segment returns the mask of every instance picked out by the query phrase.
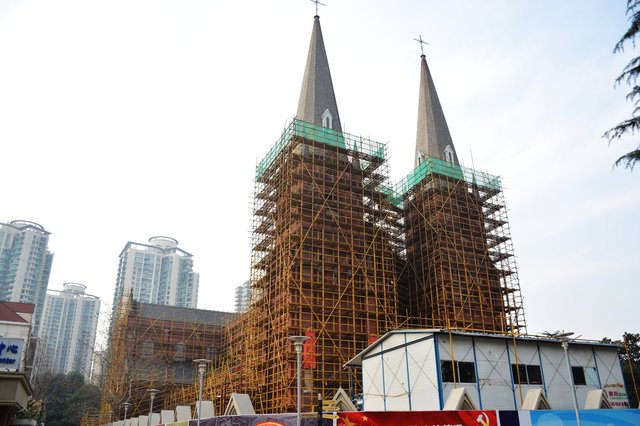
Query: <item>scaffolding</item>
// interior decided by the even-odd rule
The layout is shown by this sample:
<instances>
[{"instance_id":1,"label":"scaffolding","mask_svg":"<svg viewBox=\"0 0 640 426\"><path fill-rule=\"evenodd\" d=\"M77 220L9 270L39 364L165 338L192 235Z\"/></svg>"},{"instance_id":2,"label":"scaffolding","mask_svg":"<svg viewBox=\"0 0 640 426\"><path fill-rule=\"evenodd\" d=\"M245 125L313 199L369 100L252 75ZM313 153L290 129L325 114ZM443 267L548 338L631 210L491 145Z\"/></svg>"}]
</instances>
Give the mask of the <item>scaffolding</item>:
<instances>
[{"instance_id":1,"label":"scaffolding","mask_svg":"<svg viewBox=\"0 0 640 426\"><path fill-rule=\"evenodd\" d=\"M407 266L405 279L399 292L407 322L415 327L452 329L509 334L527 333L516 265L507 217L507 212L499 177L480 172L428 156L417 168L397 185L396 192L403 202Z\"/></svg>"},{"instance_id":2,"label":"scaffolding","mask_svg":"<svg viewBox=\"0 0 640 426\"><path fill-rule=\"evenodd\" d=\"M331 396L340 388L355 390L359 386L357 378L342 367L350 358L386 332L397 327L397 259L402 248L400 208L391 201L385 145L366 139L294 119L256 170L250 296L250 307L227 332L228 348L226 362L209 376L203 392L216 400L226 398L229 392L243 391L250 394L256 411L264 413L294 411L296 406L296 355L288 336L307 335L302 357L303 410L312 408L318 393ZM174 400L191 398L195 388Z\"/></svg>"},{"instance_id":3,"label":"scaffolding","mask_svg":"<svg viewBox=\"0 0 640 426\"><path fill-rule=\"evenodd\" d=\"M249 307L247 312L239 315L222 330L220 361L208 368L203 387L203 399L213 401L216 413L222 413L231 392L248 393L258 413L295 411L296 405L296 355L288 336L303 335L309 339L304 343L302 361L303 412L312 410L319 392L327 399L340 388L348 389L352 397L362 389L358 377L342 367L345 363L390 329L414 327L518 334L527 332L500 178L429 157L395 188L390 184L385 145L373 141L294 119L256 168ZM198 385L175 387L165 399L165 406L192 405L198 398Z\"/></svg>"},{"instance_id":4,"label":"scaffolding","mask_svg":"<svg viewBox=\"0 0 640 426\"><path fill-rule=\"evenodd\" d=\"M214 369L222 365L224 342L223 332L227 323L235 318L236 314L143 303L132 301L123 303L119 309L112 327L102 396L100 418L122 419L124 415L124 402L129 402L128 416L133 417L149 413L149 390L155 388L160 390L154 400L154 407L156 411L165 406L169 397L176 389L191 388L193 383L197 383L197 369L193 363L193 359L204 358L211 360Z\"/></svg>"}]
</instances>

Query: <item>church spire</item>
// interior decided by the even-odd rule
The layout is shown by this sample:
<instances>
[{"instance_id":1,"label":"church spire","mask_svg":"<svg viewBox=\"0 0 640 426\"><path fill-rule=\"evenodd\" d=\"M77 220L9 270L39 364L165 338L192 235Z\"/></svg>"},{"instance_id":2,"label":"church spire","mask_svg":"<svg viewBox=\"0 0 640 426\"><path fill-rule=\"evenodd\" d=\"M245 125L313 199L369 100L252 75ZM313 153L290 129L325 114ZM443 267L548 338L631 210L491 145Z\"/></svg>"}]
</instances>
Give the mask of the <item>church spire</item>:
<instances>
[{"instance_id":1,"label":"church spire","mask_svg":"<svg viewBox=\"0 0 640 426\"><path fill-rule=\"evenodd\" d=\"M425 55L421 54L421 67L419 97L418 116L417 132L415 156L415 167L419 166L426 157L434 157L454 164L459 165L458 159L440 102L427 63Z\"/></svg>"},{"instance_id":2,"label":"church spire","mask_svg":"<svg viewBox=\"0 0 640 426\"><path fill-rule=\"evenodd\" d=\"M329 67L318 16L315 15L311 38L296 117L301 120L338 131L342 131Z\"/></svg>"}]
</instances>

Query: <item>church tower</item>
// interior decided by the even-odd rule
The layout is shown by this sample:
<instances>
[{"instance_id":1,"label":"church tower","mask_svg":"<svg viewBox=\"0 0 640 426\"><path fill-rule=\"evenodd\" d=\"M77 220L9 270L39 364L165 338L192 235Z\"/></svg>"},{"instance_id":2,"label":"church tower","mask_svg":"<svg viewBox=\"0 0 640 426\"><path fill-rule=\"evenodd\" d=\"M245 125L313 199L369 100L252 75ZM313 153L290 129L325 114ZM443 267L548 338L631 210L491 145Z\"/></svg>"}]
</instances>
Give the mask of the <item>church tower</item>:
<instances>
[{"instance_id":1,"label":"church tower","mask_svg":"<svg viewBox=\"0 0 640 426\"><path fill-rule=\"evenodd\" d=\"M296 117L256 168L250 302L243 329L238 334L254 336L242 343L247 359L234 367L245 371L245 389L251 389L253 404L259 412L292 412L296 406L296 354L289 336L305 336L302 360L303 410L311 410L319 392L330 399L340 387L347 391L359 378L342 368L350 358L386 332L396 327L396 262L398 250L400 210L390 202L388 195L391 191L385 145L343 132L322 34L319 17L315 16Z\"/></svg>"},{"instance_id":2,"label":"church tower","mask_svg":"<svg viewBox=\"0 0 640 426\"><path fill-rule=\"evenodd\" d=\"M408 323L415 327L456 329L482 332L517 333L524 332L525 325L516 267L499 177L461 167L424 53L421 62L417 135L415 151L415 169L396 187L403 200L407 268L407 279L400 289L400 311L406 315Z\"/></svg>"}]
</instances>

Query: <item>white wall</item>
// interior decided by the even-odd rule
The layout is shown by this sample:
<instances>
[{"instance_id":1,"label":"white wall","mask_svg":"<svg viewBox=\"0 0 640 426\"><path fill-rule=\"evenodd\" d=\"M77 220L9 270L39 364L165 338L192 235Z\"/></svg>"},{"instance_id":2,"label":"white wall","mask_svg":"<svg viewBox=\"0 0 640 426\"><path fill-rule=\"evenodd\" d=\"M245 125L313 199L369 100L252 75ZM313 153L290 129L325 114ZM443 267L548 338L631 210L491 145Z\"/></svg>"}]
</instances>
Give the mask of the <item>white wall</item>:
<instances>
[{"instance_id":1,"label":"white wall","mask_svg":"<svg viewBox=\"0 0 640 426\"><path fill-rule=\"evenodd\" d=\"M363 394L365 411L440 410L438 378L440 366L436 360L447 361L470 362L475 364L476 383L441 383L443 405L454 387L465 387L470 398L477 408L509 410L520 409L528 390L538 388L544 389L552 409L574 409L573 399L564 351L559 342L533 339L517 339L515 347L513 340L497 337L460 335L452 334L452 344L447 333L436 333L437 345L433 338L422 340L429 337L431 332L404 331L391 333L371 348L363 360ZM609 385L622 385L622 373L615 347L598 345L570 343L568 350L571 366L589 368L596 372L586 384L575 386L579 407L583 409L588 391ZM517 377L513 377L511 365L517 363L521 365L540 366L543 384L526 384L526 377L522 377L520 386Z\"/></svg>"},{"instance_id":2,"label":"white wall","mask_svg":"<svg viewBox=\"0 0 640 426\"><path fill-rule=\"evenodd\" d=\"M363 361L363 389L364 409L368 411L398 411L419 410L435 410L439 409L438 393L435 366L435 351L432 339L420 340L430 336L430 333L418 333L409 332L392 334L368 353Z\"/></svg>"}]
</instances>

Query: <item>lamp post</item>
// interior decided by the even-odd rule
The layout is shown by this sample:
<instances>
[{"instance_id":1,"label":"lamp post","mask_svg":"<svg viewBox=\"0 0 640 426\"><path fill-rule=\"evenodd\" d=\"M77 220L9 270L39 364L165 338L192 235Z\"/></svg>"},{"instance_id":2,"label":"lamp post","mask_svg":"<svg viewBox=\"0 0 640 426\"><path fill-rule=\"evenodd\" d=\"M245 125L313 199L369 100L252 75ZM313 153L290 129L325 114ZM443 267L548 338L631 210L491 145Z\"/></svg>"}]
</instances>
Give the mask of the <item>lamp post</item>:
<instances>
[{"instance_id":1,"label":"lamp post","mask_svg":"<svg viewBox=\"0 0 640 426\"><path fill-rule=\"evenodd\" d=\"M124 405L124 426L126 426L126 422L127 418L128 410L131 404L128 402L124 402L123 407Z\"/></svg>"},{"instance_id":2,"label":"lamp post","mask_svg":"<svg viewBox=\"0 0 640 426\"><path fill-rule=\"evenodd\" d=\"M198 414L197 425L200 426L201 418L201 408L203 388L203 379L207 364L211 363L213 361L206 359L193 359L193 363L197 364L199 376L199 389L198 410Z\"/></svg>"},{"instance_id":3,"label":"lamp post","mask_svg":"<svg viewBox=\"0 0 640 426\"><path fill-rule=\"evenodd\" d=\"M561 345L564 351L567 368L571 388L573 397L574 406L576 417L577 426L581 426L579 411L572 371L569 358L568 349L568 338L574 333L568 332L570 333L564 333L558 336L561 341Z\"/></svg>"},{"instance_id":4,"label":"lamp post","mask_svg":"<svg viewBox=\"0 0 640 426\"><path fill-rule=\"evenodd\" d=\"M152 424L153 402L156 395L160 390L153 388L149 390L150 394L150 404L148 422L148 426L152 425Z\"/></svg>"},{"instance_id":5,"label":"lamp post","mask_svg":"<svg viewBox=\"0 0 640 426\"><path fill-rule=\"evenodd\" d=\"M294 344L295 349L296 353L297 365L297 426L301 426L301 354L303 349L303 345L305 341L310 337L306 336L290 336L289 338Z\"/></svg>"}]
</instances>

